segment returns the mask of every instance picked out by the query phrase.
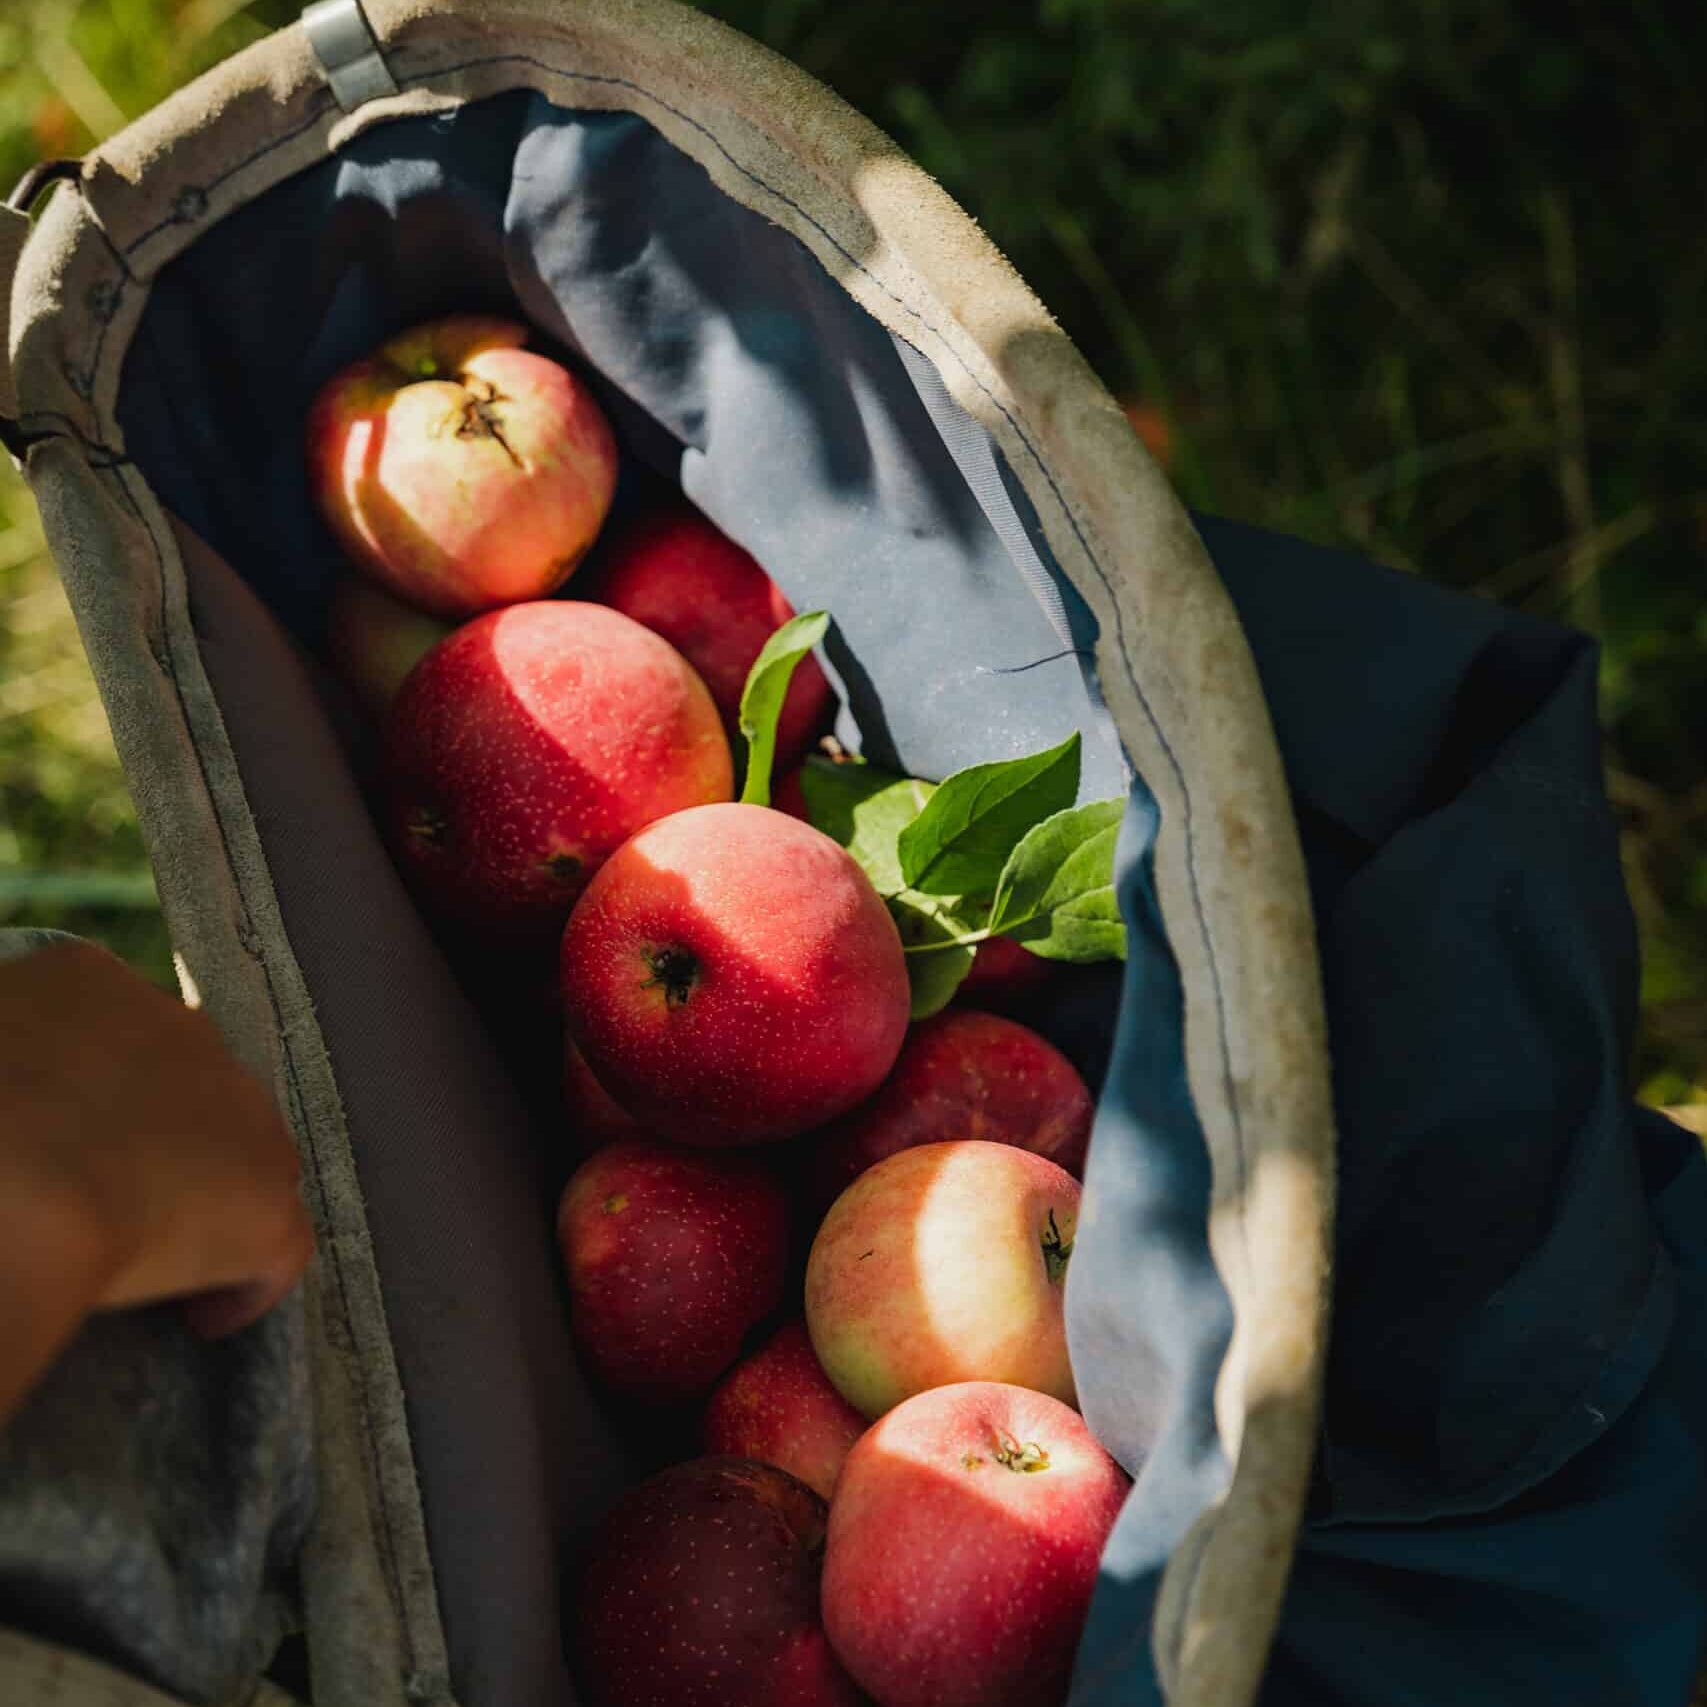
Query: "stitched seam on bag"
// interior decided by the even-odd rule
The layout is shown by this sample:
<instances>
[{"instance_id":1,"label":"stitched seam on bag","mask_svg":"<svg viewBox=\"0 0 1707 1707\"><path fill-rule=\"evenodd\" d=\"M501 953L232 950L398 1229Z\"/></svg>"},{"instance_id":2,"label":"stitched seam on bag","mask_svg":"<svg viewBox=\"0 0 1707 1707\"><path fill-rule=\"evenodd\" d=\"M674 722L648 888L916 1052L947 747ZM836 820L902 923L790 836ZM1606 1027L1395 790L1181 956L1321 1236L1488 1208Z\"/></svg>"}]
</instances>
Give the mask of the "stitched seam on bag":
<instances>
[{"instance_id":1,"label":"stitched seam on bag","mask_svg":"<svg viewBox=\"0 0 1707 1707\"><path fill-rule=\"evenodd\" d=\"M287 1088L304 1133L308 1130L295 1055L266 957L249 948L256 934L222 814L216 807L212 815L242 909L238 924L239 942L260 966L283 1055ZM366 1379L356 1383L362 1414L362 1431L375 1492L384 1550L383 1566L400 1612L399 1623L409 1675L417 1669L408 1617L401 1615L407 1603L402 1591L391 1524L388 1493L381 1474ZM176 672L170 625L166 619L167 571L165 551L149 519L121 479L115 482L126 506L145 531L155 556L160 578L163 663L187 730L192 726ZM329 1253L346 1321L350 1319L349 1296L339 1239L333 1236ZM321 1202L323 1224L332 1230L315 1144L307 1145L314 1162L314 1178ZM197 740L190 742L209 802L216 800Z\"/></svg>"},{"instance_id":2,"label":"stitched seam on bag","mask_svg":"<svg viewBox=\"0 0 1707 1707\"><path fill-rule=\"evenodd\" d=\"M328 91L322 90L312 98L309 116L290 130L271 139L267 144L229 166L203 184L196 186L206 195L219 188L233 176L293 141L318 124L336 103ZM123 251L126 257L134 254L138 248L167 228L188 223L174 211L133 239Z\"/></svg>"}]
</instances>

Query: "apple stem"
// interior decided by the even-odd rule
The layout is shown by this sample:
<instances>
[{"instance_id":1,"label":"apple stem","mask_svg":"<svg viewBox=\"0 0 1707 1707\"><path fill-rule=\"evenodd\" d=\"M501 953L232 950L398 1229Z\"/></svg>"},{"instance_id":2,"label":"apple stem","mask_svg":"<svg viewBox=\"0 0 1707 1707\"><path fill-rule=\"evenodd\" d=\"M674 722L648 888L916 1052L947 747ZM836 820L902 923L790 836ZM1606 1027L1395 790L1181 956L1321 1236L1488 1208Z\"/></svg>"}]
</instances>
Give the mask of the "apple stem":
<instances>
[{"instance_id":1,"label":"apple stem","mask_svg":"<svg viewBox=\"0 0 1707 1707\"><path fill-rule=\"evenodd\" d=\"M903 953L908 955L930 953L958 947L975 946L1001 933L987 929L983 929L967 934L920 943L903 945Z\"/></svg>"},{"instance_id":2,"label":"apple stem","mask_svg":"<svg viewBox=\"0 0 1707 1707\"><path fill-rule=\"evenodd\" d=\"M430 807L419 807L411 814L406 824L407 832L411 837L434 846L442 846L448 837L448 821L443 814Z\"/></svg>"},{"instance_id":3,"label":"apple stem","mask_svg":"<svg viewBox=\"0 0 1707 1707\"><path fill-rule=\"evenodd\" d=\"M1051 1284L1057 1283L1064 1277L1073 1248L1073 1241L1063 1237L1056 1221L1054 1209L1048 1211L1047 1227L1042 1239L1042 1247L1048 1278Z\"/></svg>"},{"instance_id":4,"label":"apple stem","mask_svg":"<svg viewBox=\"0 0 1707 1707\"><path fill-rule=\"evenodd\" d=\"M652 974L642 982L642 988L663 987L667 1008L673 1009L685 1003L697 983L700 969L698 960L692 953L678 946L644 950L643 957Z\"/></svg>"},{"instance_id":5,"label":"apple stem","mask_svg":"<svg viewBox=\"0 0 1707 1707\"><path fill-rule=\"evenodd\" d=\"M496 440L514 466L521 468L521 460L507 439L496 405L507 400L490 382L486 382L484 391L477 391L470 387L470 394L464 403L455 435L460 438L490 437Z\"/></svg>"},{"instance_id":6,"label":"apple stem","mask_svg":"<svg viewBox=\"0 0 1707 1707\"><path fill-rule=\"evenodd\" d=\"M1005 1431L998 1429L996 1433L997 1443L993 1456L998 1463L1017 1473L1033 1473L1046 1470L1050 1467L1049 1455L1042 1446L1034 1441L1021 1444Z\"/></svg>"}]
</instances>

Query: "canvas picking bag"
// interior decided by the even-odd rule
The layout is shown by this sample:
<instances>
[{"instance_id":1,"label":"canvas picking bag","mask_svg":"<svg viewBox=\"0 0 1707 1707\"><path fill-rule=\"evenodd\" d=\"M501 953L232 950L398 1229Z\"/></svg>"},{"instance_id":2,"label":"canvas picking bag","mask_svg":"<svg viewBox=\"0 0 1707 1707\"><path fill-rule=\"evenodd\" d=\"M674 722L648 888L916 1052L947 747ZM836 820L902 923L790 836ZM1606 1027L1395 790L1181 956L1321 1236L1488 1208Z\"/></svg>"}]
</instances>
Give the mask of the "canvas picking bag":
<instances>
[{"instance_id":1,"label":"canvas picking bag","mask_svg":"<svg viewBox=\"0 0 1707 1707\"><path fill-rule=\"evenodd\" d=\"M195 1533L229 1568L191 1586L152 1559L125 1573L137 1600L0 1635L0 1699L87 1703L285 1698L261 1677L281 1639L301 1631L315 1707L522 1707L573 1700L556 1632L563 1562L623 1482L621 1432L583 1390L565 1335L536 1145L513 1089L403 892L357 794L309 661L337 556L309 512L300 463L300 418L319 383L394 329L460 307L518 313L594 375L626 446L756 554L799 608L829 607L841 638L828 657L867 754L926 777L1086 732L1086 796L1130 795L1118 865L1131 957L1101 988L1111 1048L1069 1291L1070 1334L1085 1415L1139 1479L1104 1565L1105 1616L1088 1635L1073 1701L1236 1705L1253 1699L1279 1611L1316 1443L1334 1193L1332 1109L1310 895L1271 723L1239 623L1196 531L1110 396L972 221L883 135L788 63L669 0L337 0L203 77L89 156L38 218L0 221L0 303L10 303L0 417L39 503L131 780L187 984L277 1095L300 1142L320 1253L302 1296L234 1349L187 1348L156 1323L148 1380L197 1392L217 1354L221 1428L249 1429L219 1473L244 1499L199 1501ZM135 1608L163 1603L177 1623L143 1632Z\"/></svg>"}]
</instances>

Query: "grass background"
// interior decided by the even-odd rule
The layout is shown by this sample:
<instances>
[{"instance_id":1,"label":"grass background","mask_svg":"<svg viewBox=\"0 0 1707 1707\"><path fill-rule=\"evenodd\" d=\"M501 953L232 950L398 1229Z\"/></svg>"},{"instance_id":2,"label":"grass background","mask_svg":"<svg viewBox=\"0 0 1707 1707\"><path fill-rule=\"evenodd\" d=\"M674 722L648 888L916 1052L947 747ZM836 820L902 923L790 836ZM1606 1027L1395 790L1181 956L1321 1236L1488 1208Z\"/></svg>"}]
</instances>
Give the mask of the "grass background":
<instances>
[{"instance_id":1,"label":"grass background","mask_svg":"<svg viewBox=\"0 0 1707 1707\"><path fill-rule=\"evenodd\" d=\"M1707 335L1707 235L1696 190L1707 137L1698 73L1707 63L1707 7L1656 0L1345 0L1331 8L1266 0L943 0L709 0L705 8L792 57L886 127L981 220L1122 399L1192 505L1363 553L1476 594L1579 624L1600 638L1606 763L1645 953L1637 1085L1650 1101L1707 1105ZM166 980L171 965L128 795L29 501L9 469L0 473L0 923L54 923L91 934ZM292 0L6 0L0 15L0 188L40 156L78 153L225 54L296 14Z\"/></svg>"}]
</instances>

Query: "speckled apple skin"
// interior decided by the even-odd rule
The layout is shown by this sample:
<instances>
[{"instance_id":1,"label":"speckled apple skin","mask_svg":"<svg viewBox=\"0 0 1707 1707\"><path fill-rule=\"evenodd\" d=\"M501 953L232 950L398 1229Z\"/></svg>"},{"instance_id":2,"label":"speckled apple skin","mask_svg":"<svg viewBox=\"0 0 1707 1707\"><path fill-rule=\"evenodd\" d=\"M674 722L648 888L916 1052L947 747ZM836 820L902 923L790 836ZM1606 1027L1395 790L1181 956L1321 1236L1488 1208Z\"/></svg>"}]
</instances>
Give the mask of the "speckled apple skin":
<instances>
[{"instance_id":1,"label":"speckled apple skin","mask_svg":"<svg viewBox=\"0 0 1707 1707\"><path fill-rule=\"evenodd\" d=\"M565 582L596 537L613 502L618 452L611 428L587 386L558 363L524 349L528 328L514 321L478 316L457 316L411 329L333 377L318 394L306 423L310 493L349 559L404 600L428 613L454 618L546 595Z\"/></svg>"},{"instance_id":2,"label":"speckled apple skin","mask_svg":"<svg viewBox=\"0 0 1707 1707\"><path fill-rule=\"evenodd\" d=\"M419 662L396 695L385 730L386 795L390 829L400 860L432 906L509 944L554 943L569 910L593 873L637 829L667 814L729 798L734 782L729 748L707 690L680 655L650 631L602 605L567 600L526 603L477 618L457 629Z\"/></svg>"},{"instance_id":3,"label":"speckled apple skin","mask_svg":"<svg viewBox=\"0 0 1707 1707\"><path fill-rule=\"evenodd\" d=\"M786 1323L759 1350L736 1366L720 1383L707 1405L701 1437L707 1453L742 1456L780 1467L829 1500L845 1457L867 1426L865 1418L839 1395L819 1366L802 1320Z\"/></svg>"},{"instance_id":4,"label":"speckled apple skin","mask_svg":"<svg viewBox=\"0 0 1707 1707\"><path fill-rule=\"evenodd\" d=\"M824 1502L805 1485L773 1467L734 1457L710 1457L670 1467L632 1489L595 1533L569 1602L568 1645L587 1707L861 1707L865 1700L835 1657L823 1632L819 1602L820 1559L826 1516Z\"/></svg>"},{"instance_id":5,"label":"speckled apple skin","mask_svg":"<svg viewBox=\"0 0 1707 1707\"><path fill-rule=\"evenodd\" d=\"M612 856L588 886L563 935L562 963L565 1014L573 1037L606 1088L649 1130L683 1143L714 1146L783 1139L828 1121L869 1095L889 1072L903 1041L909 1014L908 979L898 934L885 906L853 859L829 837L781 813L757 806L716 805L683 812L648 826ZM678 997L657 968L674 957L693 965L692 986Z\"/></svg>"},{"instance_id":6,"label":"speckled apple skin","mask_svg":"<svg viewBox=\"0 0 1707 1707\"><path fill-rule=\"evenodd\" d=\"M874 1096L810 1142L815 1204L823 1211L864 1170L890 1154L923 1144L969 1138L1012 1145L1045 1156L1076 1177L1081 1177L1094 1111L1091 1094L1070 1062L1043 1037L1015 1021L979 1011L951 1009L912 1026L892 1073Z\"/></svg>"},{"instance_id":7,"label":"speckled apple skin","mask_svg":"<svg viewBox=\"0 0 1707 1707\"><path fill-rule=\"evenodd\" d=\"M972 1382L923 1392L885 1415L855 1446L843 1468L829 1522L822 1591L823 1612L833 1647L854 1677L882 1707L1054 1707L1064 1699L1105 1543L1126 1497L1130 1481L1071 1409L1051 1398L1016 1386ZM1042 1448L1047 1464L1030 1470L1017 1466L1038 1461L1026 1448Z\"/></svg>"},{"instance_id":8,"label":"speckled apple skin","mask_svg":"<svg viewBox=\"0 0 1707 1707\"><path fill-rule=\"evenodd\" d=\"M639 523L614 544L592 594L663 636L684 655L705 680L732 740L738 731L739 705L750 668L770 636L797 613L756 560L695 510L673 506ZM809 654L797 664L778 720L776 765L791 765L828 723L833 700L831 687L815 657Z\"/></svg>"},{"instance_id":9,"label":"speckled apple skin","mask_svg":"<svg viewBox=\"0 0 1707 1707\"><path fill-rule=\"evenodd\" d=\"M608 1147L584 1163L570 1179L559 1205L558 1232L569 1286L571 1334L588 1373L612 1392L658 1404L702 1397L739 1355L744 1337L781 1300L790 1229L785 1192L766 1170L750 1158L697 1152L639 1138Z\"/></svg>"},{"instance_id":10,"label":"speckled apple skin","mask_svg":"<svg viewBox=\"0 0 1707 1707\"><path fill-rule=\"evenodd\" d=\"M1053 1268L1045 1252L1050 1241L1070 1248L1076 1227L1081 1187L1065 1171L1043 1157L1010 1146L966 1139L900 1150L861 1174L833 1204L812 1245L805 1278L805 1314L814 1351L834 1386L861 1412L872 1419L926 1388L968 1381L1000 1381L1036 1389L1071 1404L1075 1396L1062 1312L1065 1264Z\"/></svg>"}]
</instances>

